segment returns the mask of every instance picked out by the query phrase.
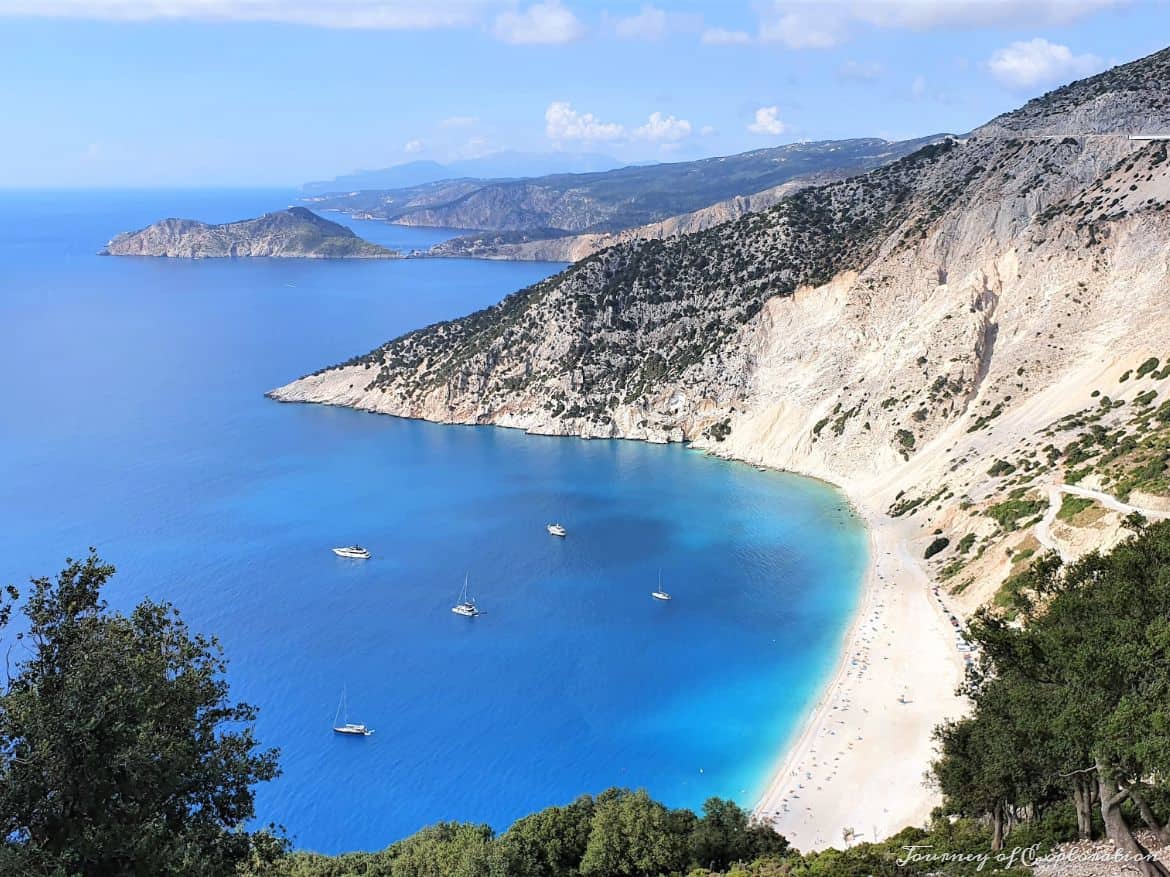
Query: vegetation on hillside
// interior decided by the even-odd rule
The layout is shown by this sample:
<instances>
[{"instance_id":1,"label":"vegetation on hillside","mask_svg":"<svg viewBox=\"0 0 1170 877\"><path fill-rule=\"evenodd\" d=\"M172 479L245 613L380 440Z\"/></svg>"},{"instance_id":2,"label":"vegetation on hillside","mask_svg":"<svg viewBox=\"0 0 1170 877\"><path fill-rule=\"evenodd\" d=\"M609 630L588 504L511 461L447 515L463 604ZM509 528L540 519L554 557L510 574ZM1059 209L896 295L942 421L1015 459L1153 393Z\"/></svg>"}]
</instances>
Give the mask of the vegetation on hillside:
<instances>
[{"instance_id":1,"label":"vegetation on hillside","mask_svg":"<svg viewBox=\"0 0 1170 877\"><path fill-rule=\"evenodd\" d=\"M973 715L944 725L936 732L941 753L932 770L946 798L945 810L989 820L997 848L1016 825L1034 823L1051 810L1072 803L1080 836L1090 837L1098 824L1121 851L1139 857L1147 852L1134 836L1133 823L1144 823L1163 843L1170 843L1170 594L1170 522L1148 525L1137 515L1126 522L1136 533L1108 554L1091 553L1064 569L1053 554L1039 558L1013 593L1021 623L1010 623L997 611L982 609L968 634L982 649L978 668L969 673L968 692L975 705ZM1147 877L1167 877L1168 869L1153 860L1136 863Z\"/></svg>"},{"instance_id":2,"label":"vegetation on hillside","mask_svg":"<svg viewBox=\"0 0 1170 877\"><path fill-rule=\"evenodd\" d=\"M1107 95L1129 93L1136 96L1147 113L1151 114L1160 109L1170 109L1170 99L1163 94L1161 86L1170 79L1170 49L1163 50L1132 62L1111 68L1099 74L1064 85L1029 101L1022 107L994 119L988 126L1019 131L1023 131L1043 125L1050 120L1058 120L1070 111Z\"/></svg>"}]
</instances>

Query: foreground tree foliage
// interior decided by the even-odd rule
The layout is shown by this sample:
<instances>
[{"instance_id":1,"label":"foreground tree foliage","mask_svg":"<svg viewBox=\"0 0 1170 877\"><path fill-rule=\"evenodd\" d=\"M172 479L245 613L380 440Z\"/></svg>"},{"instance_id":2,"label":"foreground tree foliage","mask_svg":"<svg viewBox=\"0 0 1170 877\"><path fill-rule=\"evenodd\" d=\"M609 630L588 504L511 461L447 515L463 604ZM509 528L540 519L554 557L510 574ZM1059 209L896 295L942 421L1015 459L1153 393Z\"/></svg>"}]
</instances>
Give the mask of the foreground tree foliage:
<instances>
[{"instance_id":1,"label":"foreground tree foliage","mask_svg":"<svg viewBox=\"0 0 1170 877\"><path fill-rule=\"evenodd\" d=\"M985 826L970 820L937 820L929 830L909 828L878 844L865 843L801 855L768 828L752 824L742 810L730 802L709 799L701 818L686 810L668 810L641 792L611 789L594 798L585 795L566 807L551 807L518 821L494 840L488 826L450 823L432 826L378 853L348 853L333 857L298 852L250 871L254 877L578 877L597 875L636 877L900 877L975 877L993 873L1001 877L1028 877L1018 855L989 856L990 836ZM1067 823L1039 823L1018 831L1020 843L1042 853L1069 834Z\"/></svg>"},{"instance_id":2,"label":"foreground tree foliage","mask_svg":"<svg viewBox=\"0 0 1170 877\"><path fill-rule=\"evenodd\" d=\"M702 818L687 809L669 809L643 792L614 788L595 796L582 796L565 807L551 807L521 819L496 838L487 826L440 822L378 853L354 853L333 857L299 853L255 867L253 874L269 877L501 877L629 877L684 874L699 866L721 870L735 863L791 855L787 841L768 826L753 821L748 813L732 802L712 797L705 803Z\"/></svg>"},{"instance_id":3,"label":"foreground tree foliage","mask_svg":"<svg viewBox=\"0 0 1170 877\"><path fill-rule=\"evenodd\" d=\"M1137 858L1148 853L1134 835L1133 825L1144 825L1164 843L1170 842L1170 596L1170 521L1149 525L1138 517L1127 522L1135 534L1106 555L1093 553L1064 569L1049 556L1034 566L1027 589L1016 596L1023 625L1013 625L990 611L979 612L970 633L984 648L980 668L969 677L969 692L976 706L972 715L937 730L941 753L932 771L945 795L949 811L988 818L997 846L1015 823L1033 821L1064 800L1072 803L1080 837L1092 837L1098 825L1120 850ZM1141 861L1133 867L1149 877L1167 877L1169 871L1156 861Z\"/></svg>"},{"instance_id":4,"label":"foreground tree foliage","mask_svg":"<svg viewBox=\"0 0 1170 877\"><path fill-rule=\"evenodd\" d=\"M253 735L254 707L230 701L221 651L215 640L191 634L172 606L145 601L127 615L108 610L100 592L115 571L91 552L84 561L70 561L56 579L35 579L23 606L16 588L9 587L0 608L0 636L8 655L8 674L0 701L0 875L228 875L242 863L283 854L283 843L272 834L251 834L240 827L254 815L252 785L278 775L276 751L259 749Z\"/></svg>"}]
</instances>

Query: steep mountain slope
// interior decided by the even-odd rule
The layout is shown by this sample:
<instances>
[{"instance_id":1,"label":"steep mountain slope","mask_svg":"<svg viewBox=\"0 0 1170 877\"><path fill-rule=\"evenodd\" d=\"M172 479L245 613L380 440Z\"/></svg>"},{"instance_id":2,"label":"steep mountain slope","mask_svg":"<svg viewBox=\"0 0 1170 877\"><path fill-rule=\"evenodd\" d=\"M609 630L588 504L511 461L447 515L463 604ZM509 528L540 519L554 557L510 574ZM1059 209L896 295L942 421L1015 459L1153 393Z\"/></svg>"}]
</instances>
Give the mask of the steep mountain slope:
<instances>
[{"instance_id":1,"label":"steep mountain slope","mask_svg":"<svg viewBox=\"0 0 1170 877\"><path fill-rule=\"evenodd\" d=\"M253 219L212 225L192 220L166 219L138 231L122 233L111 240L104 251L103 255L193 258L255 257L308 258L396 258L396 252L364 240L346 227L322 218L302 207L294 207Z\"/></svg>"},{"instance_id":2,"label":"steep mountain slope","mask_svg":"<svg viewBox=\"0 0 1170 877\"><path fill-rule=\"evenodd\" d=\"M933 138L893 143L873 138L796 144L705 160L630 167L590 174L563 174L516 180L456 180L392 191L361 191L309 199L320 209L345 211L361 217L386 219L397 224L502 231L543 231L542 237L551 237L557 232L613 232L673 217L737 196L762 191L803 175L830 170L856 172L879 166L916 149Z\"/></svg>"},{"instance_id":3,"label":"steep mountain slope","mask_svg":"<svg viewBox=\"0 0 1170 877\"><path fill-rule=\"evenodd\" d=\"M608 247L637 240L658 239L704 230L750 213L760 211L777 203L786 196L805 188L850 176L847 171L831 171L795 177L789 181L753 194L737 196L688 213L617 232L593 232L578 234L558 234L549 238L538 231L483 233L453 238L435 245L426 254L438 257L483 258L510 260L577 261Z\"/></svg>"},{"instance_id":4,"label":"steep mountain slope","mask_svg":"<svg viewBox=\"0 0 1170 877\"><path fill-rule=\"evenodd\" d=\"M1142 399L1159 401L1170 385L1170 369L1116 386L1121 373L1170 352L1170 166L1166 142L1132 142L1132 129L1170 129L1170 79L1161 75L1170 53L1162 52L1053 93L995 121L966 140L933 145L864 176L801 191L771 208L695 234L623 244L599 253L485 311L408 334L375 351L273 391L277 399L322 402L447 422L501 424L543 433L689 441L718 453L814 474L848 485L868 503L917 518L924 542L937 528L954 538L931 562L973 603L989 597L1011 569L998 545L1023 552L1017 507L1042 512L1028 497L1076 464L1064 446L1079 435L1076 414L1094 408L1101 393L1128 401L1094 424L1104 429ZM1008 477L987 474L993 460L1008 457L1040 460ZM1092 135L1080 137L1068 126L1082 118Z\"/></svg>"},{"instance_id":5,"label":"steep mountain slope","mask_svg":"<svg viewBox=\"0 0 1170 877\"><path fill-rule=\"evenodd\" d=\"M1170 108L1170 97L1165 88L1170 75L1170 50L1163 50L1136 62L1115 67L1099 75L1071 83L1030 101L1020 109L1001 115L976 131L976 135L989 136L996 134L1027 133L1031 136L1052 136L1106 134L1169 134L1166 123Z\"/></svg>"}]
</instances>

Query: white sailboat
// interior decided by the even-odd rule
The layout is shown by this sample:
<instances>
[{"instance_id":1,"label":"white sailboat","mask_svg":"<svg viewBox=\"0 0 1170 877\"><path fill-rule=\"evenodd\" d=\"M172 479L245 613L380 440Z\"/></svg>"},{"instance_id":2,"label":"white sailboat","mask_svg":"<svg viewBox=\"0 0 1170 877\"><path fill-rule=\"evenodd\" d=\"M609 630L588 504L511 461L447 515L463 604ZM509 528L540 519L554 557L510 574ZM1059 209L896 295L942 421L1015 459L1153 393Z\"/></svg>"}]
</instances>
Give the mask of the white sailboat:
<instances>
[{"instance_id":1,"label":"white sailboat","mask_svg":"<svg viewBox=\"0 0 1170 877\"><path fill-rule=\"evenodd\" d=\"M469 585L469 573L465 578L465 582L458 599L458 603L452 608L452 612L467 617L474 617L480 614L473 597L470 597L468 593Z\"/></svg>"},{"instance_id":2,"label":"white sailboat","mask_svg":"<svg viewBox=\"0 0 1170 877\"><path fill-rule=\"evenodd\" d=\"M362 723L352 723L348 721L348 713L346 693L344 687L333 722L333 731L338 734L354 736L370 736L375 732Z\"/></svg>"},{"instance_id":3,"label":"white sailboat","mask_svg":"<svg viewBox=\"0 0 1170 877\"><path fill-rule=\"evenodd\" d=\"M652 597L659 600L668 601L672 600L672 596L667 592L664 592L661 581L661 572L659 571L658 589L652 592Z\"/></svg>"}]
</instances>

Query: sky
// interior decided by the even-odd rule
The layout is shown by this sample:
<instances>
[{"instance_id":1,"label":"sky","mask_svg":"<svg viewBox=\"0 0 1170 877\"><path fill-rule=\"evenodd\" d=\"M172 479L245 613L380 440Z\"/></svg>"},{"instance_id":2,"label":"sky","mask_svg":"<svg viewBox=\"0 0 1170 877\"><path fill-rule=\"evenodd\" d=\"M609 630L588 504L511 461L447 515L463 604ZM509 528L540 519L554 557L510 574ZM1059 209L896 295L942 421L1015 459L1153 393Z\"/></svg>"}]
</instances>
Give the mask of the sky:
<instances>
[{"instance_id":1,"label":"sky","mask_svg":"<svg viewBox=\"0 0 1170 877\"><path fill-rule=\"evenodd\" d=\"M0 187L285 186L423 158L443 162L506 150L604 154L623 162L684 160L800 141L869 136L899 139L944 132L962 133L1054 86L1157 51L1170 43L1170 0L693 0L689 2L592 0L0 0Z\"/></svg>"}]
</instances>

